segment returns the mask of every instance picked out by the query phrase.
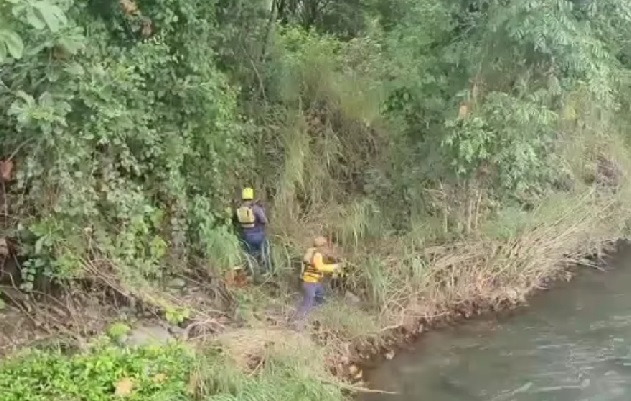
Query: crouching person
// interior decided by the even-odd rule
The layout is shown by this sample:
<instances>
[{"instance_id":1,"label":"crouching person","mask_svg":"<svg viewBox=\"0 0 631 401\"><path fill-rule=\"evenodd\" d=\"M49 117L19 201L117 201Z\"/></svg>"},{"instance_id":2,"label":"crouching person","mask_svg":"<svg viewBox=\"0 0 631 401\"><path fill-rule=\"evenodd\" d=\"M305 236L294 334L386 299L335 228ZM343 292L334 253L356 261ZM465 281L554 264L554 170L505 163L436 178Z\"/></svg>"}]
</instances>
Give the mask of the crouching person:
<instances>
[{"instance_id":1,"label":"crouching person","mask_svg":"<svg viewBox=\"0 0 631 401\"><path fill-rule=\"evenodd\" d=\"M303 258L302 288L303 294L303 298L297 310L295 318L295 322L302 328L309 313L316 305L321 305L324 301L324 289L323 280L325 274L332 274L340 271L340 264L336 263L325 263L330 250L326 238L322 237L317 237L314 241L314 246L308 249Z\"/></svg>"}]
</instances>

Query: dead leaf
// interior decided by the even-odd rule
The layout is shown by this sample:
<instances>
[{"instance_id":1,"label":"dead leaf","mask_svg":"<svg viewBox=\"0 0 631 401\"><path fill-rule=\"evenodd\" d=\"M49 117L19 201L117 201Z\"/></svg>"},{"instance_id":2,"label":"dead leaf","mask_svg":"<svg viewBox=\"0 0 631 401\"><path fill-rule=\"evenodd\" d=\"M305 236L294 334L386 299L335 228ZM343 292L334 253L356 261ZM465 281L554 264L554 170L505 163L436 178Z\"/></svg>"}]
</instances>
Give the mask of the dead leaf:
<instances>
[{"instance_id":1,"label":"dead leaf","mask_svg":"<svg viewBox=\"0 0 631 401\"><path fill-rule=\"evenodd\" d=\"M249 280L247 276L244 271L240 271L235 278L235 285L240 288L242 288L248 285L248 282Z\"/></svg>"},{"instance_id":2,"label":"dead leaf","mask_svg":"<svg viewBox=\"0 0 631 401\"><path fill-rule=\"evenodd\" d=\"M0 174L1 176L3 181L8 182L6 181L11 181L12 177L12 174L14 166L14 162L10 159L8 160L0 161Z\"/></svg>"},{"instance_id":3,"label":"dead leaf","mask_svg":"<svg viewBox=\"0 0 631 401\"><path fill-rule=\"evenodd\" d=\"M471 91L471 96L474 101L478 98L479 92L479 86L477 82L473 84Z\"/></svg>"},{"instance_id":4,"label":"dead leaf","mask_svg":"<svg viewBox=\"0 0 631 401\"><path fill-rule=\"evenodd\" d=\"M230 287L234 285L236 276L236 274L234 270L230 270L225 273L224 278L225 284Z\"/></svg>"},{"instance_id":5,"label":"dead leaf","mask_svg":"<svg viewBox=\"0 0 631 401\"><path fill-rule=\"evenodd\" d=\"M71 55L66 49L60 46L54 46L53 49L53 58L56 60L64 60L68 59Z\"/></svg>"},{"instance_id":6,"label":"dead leaf","mask_svg":"<svg viewBox=\"0 0 631 401\"><path fill-rule=\"evenodd\" d=\"M467 104L461 104L459 109L458 118L461 119L467 117L469 110L469 108Z\"/></svg>"},{"instance_id":7,"label":"dead leaf","mask_svg":"<svg viewBox=\"0 0 631 401\"><path fill-rule=\"evenodd\" d=\"M156 374L153 378L154 383L160 384L164 382L166 379L167 378L165 374L159 373L160 374Z\"/></svg>"},{"instance_id":8,"label":"dead leaf","mask_svg":"<svg viewBox=\"0 0 631 401\"><path fill-rule=\"evenodd\" d=\"M146 38L147 38L152 35L153 31L153 26L152 21L148 19L144 19L142 23L142 35Z\"/></svg>"},{"instance_id":9,"label":"dead leaf","mask_svg":"<svg viewBox=\"0 0 631 401\"><path fill-rule=\"evenodd\" d=\"M356 365L353 364L349 366L349 371L350 375L355 375L359 370Z\"/></svg>"},{"instance_id":10,"label":"dead leaf","mask_svg":"<svg viewBox=\"0 0 631 401\"><path fill-rule=\"evenodd\" d=\"M133 382L131 378L124 378L122 379L116 383L115 388L115 395L119 397L125 397L130 396L133 390Z\"/></svg>"},{"instance_id":11,"label":"dead leaf","mask_svg":"<svg viewBox=\"0 0 631 401\"><path fill-rule=\"evenodd\" d=\"M2 237L0 237L0 255L3 256L8 256L9 254L9 250L6 238Z\"/></svg>"},{"instance_id":12,"label":"dead leaf","mask_svg":"<svg viewBox=\"0 0 631 401\"><path fill-rule=\"evenodd\" d=\"M131 15L137 12L138 11L138 7L136 3L132 0L119 0L121 6L126 15Z\"/></svg>"}]
</instances>

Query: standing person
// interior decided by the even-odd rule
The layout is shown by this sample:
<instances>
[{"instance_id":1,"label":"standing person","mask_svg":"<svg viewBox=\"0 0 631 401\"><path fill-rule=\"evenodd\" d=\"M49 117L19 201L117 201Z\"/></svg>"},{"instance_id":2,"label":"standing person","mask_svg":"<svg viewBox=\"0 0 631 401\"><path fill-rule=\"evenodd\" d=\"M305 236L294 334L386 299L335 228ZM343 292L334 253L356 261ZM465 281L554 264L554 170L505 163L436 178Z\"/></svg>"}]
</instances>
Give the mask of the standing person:
<instances>
[{"instance_id":1,"label":"standing person","mask_svg":"<svg viewBox=\"0 0 631 401\"><path fill-rule=\"evenodd\" d=\"M340 271L340 264L336 263L326 263L325 261L329 256L331 250L325 237L315 237L313 247L308 248L303 257L303 265L302 282L303 298L297 310L295 318L302 328L305 318L314 306L324 303L324 287L322 282L325 274L331 274Z\"/></svg>"},{"instance_id":2,"label":"standing person","mask_svg":"<svg viewBox=\"0 0 631 401\"><path fill-rule=\"evenodd\" d=\"M242 202L240 207L236 209L234 217L237 224L240 229L241 238L244 243L247 252L258 260L260 264L266 267L267 261L264 260L264 248L267 244L266 239L266 226L268 222L264 208L259 203L254 201L254 190L250 187L242 189Z\"/></svg>"}]
</instances>

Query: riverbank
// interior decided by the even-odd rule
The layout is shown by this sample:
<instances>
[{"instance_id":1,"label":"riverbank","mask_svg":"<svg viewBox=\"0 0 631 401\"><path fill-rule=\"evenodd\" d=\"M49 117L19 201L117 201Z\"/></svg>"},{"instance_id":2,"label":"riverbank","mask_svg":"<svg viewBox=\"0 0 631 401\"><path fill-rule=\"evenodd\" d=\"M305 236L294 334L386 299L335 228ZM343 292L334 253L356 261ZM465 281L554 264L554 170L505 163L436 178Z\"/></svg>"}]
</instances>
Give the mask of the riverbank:
<instances>
[{"instance_id":1,"label":"riverbank","mask_svg":"<svg viewBox=\"0 0 631 401\"><path fill-rule=\"evenodd\" d=\"M506 310L525 303L532 293L547 287L553 280L569 278L568 266L588 262L583 255L602 254L612 237L622 237L624 227L619 218L624 211L623 204L590 192L571 199L555 198L528 214L522 226L503 236L481 235L446 246L424 248L422 253L410 250L410 238L389 239L380 250L380 261L388 261L388 277L373 277L374 293L371 297L336 297L314 314L310 330L301 333L289 329L285 323L295 304L297 295L288 288L270 288L266 286L250 286L230 289L237 306L228 320L226 312L203 310L203 287L186 295L169 295L175 306L186 306L192 313L190 326L159 340L160 347L124 347L121 338L128 336L126 325L142 324L142 319L130 319L112 313L108 334L94 337L75 349L79 353L61 354L53 346L43 352L23 351L6 360L0 370L0 389L10 389L8 400L85 399L83 388L93 387L93 400L111 400L119 386L126 387L130 399L147 400L177 395L176 399L294 399L306 391L313 400L338 400L353 391L362 391L362 368L381 358L392 358L399 348L428 330L485 312ZM73 387L68 385L79 372L85 376L84 384ZM371 261L357 257L354 261L371 273ZM187 340L168 346L163 344L178 337ZM165 367L143 368L156 365L150 360L162 360ZM370 304L371 299L381 300L378 305ZM13 386L16 376L22 384Z\"/></svg>"},{"instance_id":2,"label":"riverbank","mask_svg":"<svg viewBox=\"0 0 631 401\"><path fill-rule=\"evenodd\" d=\"M371 387L397 394L368 394L357 397L362 401L411 401L422 399L438 401L463 400L532 400L551 399L569 401L578 399L623 401L629 398L629 339L627 335L630 322L628 288L631 277L630 250L625 240L612 254L606 257L598 268L581 269L570 282L557 282L552 286L552 290L537 294L529 299L528 306L506 315L491 314L472 319L465 324L426 333L419 342L413 344L391 361L385 361L366 373Z\"/></svg>"}]
</instances>

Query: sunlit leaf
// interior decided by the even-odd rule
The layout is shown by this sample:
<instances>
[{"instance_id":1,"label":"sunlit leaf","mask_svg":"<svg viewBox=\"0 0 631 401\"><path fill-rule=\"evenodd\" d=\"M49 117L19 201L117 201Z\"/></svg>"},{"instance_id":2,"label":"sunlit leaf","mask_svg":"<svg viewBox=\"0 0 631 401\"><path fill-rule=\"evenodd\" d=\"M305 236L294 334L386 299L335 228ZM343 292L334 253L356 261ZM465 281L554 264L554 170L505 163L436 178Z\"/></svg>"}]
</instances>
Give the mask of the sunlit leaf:
<instances>
[{"instance_id":1,"label":"sunlit leaf","mask_svg":"<svg viewBox=\"0 0 631 401\"><path fill-rule=\"evenodd\" d=\"M34 98L32 96L21 90L16 91L16 95L29 105L33 105L35 102Z\"/></svg>"},{"instance_id":2,"label":"sunlit leaf","mask_svg":"<svg viewBox=\"0 0 631 401\"><path fill-rule=\"evenodd\" d=\"M77 63L70 63L64 67L64 70L68 73L72 75L83 75L85 72L84 68L79 64Z\"/></svg>"},{"instance_id":3,"label":"sunlit leaf","mask_svg":"<svg viewBox=\"0 0 631 401\"><path fill-rule=\"evenodd\" d=\"M26 12L26 19L29 24L35 28L39 30L40 30L46 27L46 24L44 20L39 16L38 16L33 8L29 8Z\"/></svg>"},{"instance_id":4,"label":"sunlit leaf","mask_svg":"<svg viewBox=\"0 0 631 401\"><path fill-rule=\"evenodd\" d=\"M38 11L39 15L43 19L45 23L52 32L57 32L61 27L67 23L66 17L64 13L58 6L54 5L47 1L43 0L37 2L32 5Z\"/></svg>"},{"instance_id":5,"label":"sunlit leaf","mask_svg":"<svg viewBox=\"0 0 631 401\"><path fill-rule=\"evenodd\" d=\"M17 59L21 58L23 54L24 50L24 45L22 40L16 32L9 30L3 29L5 30L0 30L0 47L5 47L7 52L12 58Z\"/></svg>"}]
</instances>

